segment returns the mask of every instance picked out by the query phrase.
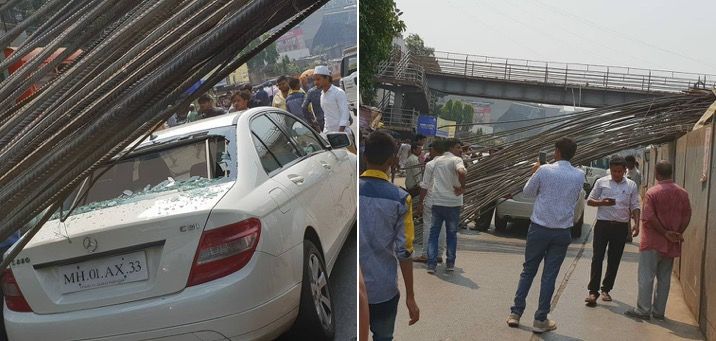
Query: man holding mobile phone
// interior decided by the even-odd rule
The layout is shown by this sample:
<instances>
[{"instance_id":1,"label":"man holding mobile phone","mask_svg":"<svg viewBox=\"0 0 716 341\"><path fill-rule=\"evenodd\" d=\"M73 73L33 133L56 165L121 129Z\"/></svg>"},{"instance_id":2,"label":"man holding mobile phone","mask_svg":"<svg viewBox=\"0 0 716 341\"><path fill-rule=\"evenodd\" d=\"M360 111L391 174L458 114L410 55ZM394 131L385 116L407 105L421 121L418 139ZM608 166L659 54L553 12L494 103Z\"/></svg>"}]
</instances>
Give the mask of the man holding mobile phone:
<instances>
[{"instance_id":1,"label":"man holding mobile phone","mask_svg":"<svg viewBox=\"0 0 716 341\"><path fill-rule=\"evenodd\" d=\"M607 267L601 287L602 300L609 303L612 299L609 293L613 287L625 245L629 228L630 218L635 221L631 232L634 237L639 234L640 211L639 192L635 182L625 177L626 169L626 160L620 156L615 156L610 159L610 174L597 180L587 200L587 205L598 208L593 240L593 254L590 281L588 285L589 294L585 300L587 306L594 307L600 294L600 283L602 275L602 269L605 253L607 257Z\"/></svg>"}]
</instances>

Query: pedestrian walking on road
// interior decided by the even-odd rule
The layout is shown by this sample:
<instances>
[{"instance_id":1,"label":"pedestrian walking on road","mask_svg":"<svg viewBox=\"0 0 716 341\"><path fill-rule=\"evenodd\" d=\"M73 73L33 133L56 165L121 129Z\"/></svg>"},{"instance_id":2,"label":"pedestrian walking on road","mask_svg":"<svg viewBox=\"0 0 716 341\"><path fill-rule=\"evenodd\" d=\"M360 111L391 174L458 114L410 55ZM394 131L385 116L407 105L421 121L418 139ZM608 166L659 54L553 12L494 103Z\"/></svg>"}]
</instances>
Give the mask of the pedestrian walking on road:
<instances>
[{"instance_id":1,"label":"pedestrian walking on road","mask_svg":"<svg viewBox=\"0 0 716 341\"><path fill-rule=\"evenodd\" d=\"M234 112L248 110L251 99L251 93L246 90L240 90L232 95L231 99L232 103L232 108L231 106L230 112Z\"/></svg>"},{"instance_id":2,"label":"pedestrian walking on road","mask_svg":"<svg viewBox=\"0 0 716 341\"><path fill-rule=\"evenodd\" d=\"M430 153L432 160L426 163L422 179L420 183L421 190L418 206L418 215L422 213L423 223L423 234L422 255L413 260L418 262L426 263L428 258L429 239L432 223L432 208L433 204L431 192L434 178L433 176L436 159L443 155L444 151L443 143L435 141L430 147ZM442 263L442 257L445 252L445 231L443 222L439 230L437 263Z\"/></svg>"},{"instance_id":3,"label":"pedestrian walking on road","mask_svg":"<svg viewBox=\"0 0 716 341\"><path fill-rule=\"evenodd\" d=\"M570 230L573 224L575 210L584 181L584 172L573 166L570 161L577 151L577 145L573 139L565 137L556 141L554 155L555 163L540 166L539 162L535 163L532 169L533 174L524 187L523 192L527 197L536 197L525 249L525 260L510 315L508 316L507 323L510 327L518 327L522 315L526 307L526 299L541 262L544 260L544 268L542 273L538 308L534 315L533 332L540 333L556 329L556 322L548 319L548 315L557 277L572 238Z\"/></svg>"},{"instance_id":4,"label":"pedestrian walking on road","mask_svg":"<svg viewBox=\"0 0 716 341\"><path fill-rule=\"evenodd\" d=\"M364 155L368 169L361 175L359 187L360 219L359 240L360 254L359 261L364 280L368 298L370 319L370 329L373 334L373 340L392 340L400 294L397 281L398 277L397 268L399 264L405 285L406 303L410 318L410 326L419 320L419 309L416 303L413 288L413 270L411 256L413 249L414 231L412 217L412 199L407 192L389 182L387 173L395 160L395 143L392 136L379 131L373 133L366 138Z\"/></svg>"},{"instance_id":5,"label":"pedestrian walking on road","mask_svg":"<svg viewBox=\"0 0 716 341\"><path fill-rule=\"evenodd\" d=\"M446 152L440 157L434 160L435 165L431 175L427 177L424 181L432 184L431 190L432 208L432 220L428 245L428 251L427 272L433 274L436 270L438 251L438 237L442 226L445 222L447 248L446 271L454 271L456 257L457 235L460 212L463 202L463 195L465 187L466 168L461 157L461 142L455 138L446 140L444 145Z\"/></svg>"},{"instance_id":6,"label":"pedestrian walking on road","mask_svg":"<svg viewBox=\"0 0 716 341\"><path fill-rule=\"evenodd\" d=\"M199 108L198 112L201 118L206 118L213 117L225 114L227 112L222 108L217 107L214 105L214 101L211 96L207 94L203 94L198 98Z\"/></svg>"},{"instance_id":7,"label":"pedestrian walking on road","mask_svg":"<svg viewBox=\"0 0 716 341\"><path fill-rule=\"evenodd\" d=\"M252 94L249 106L249 108L252 108L264 106L270 106L271 102L268 93L264 89L264 88L259 86L257 90L252 93L253 87L249 84L245 84L241 89L248 91Z\"/></svg>"},{"instance_id":8,"label":"pedestrian walking on road","mask_svg":"<svg viewBox=\"0 0 716 341\"><path fill-rule=\"evenodd\" d=\"M286 98L288 97L290 88L288 84L289 80L289 76L281 76L277 78L276 85L279 91L274 94L272 102L272 106L280 109L287 110L286 103Z\"/></svg>"},{"instance_id":9,"label":"pedestrian walking on road","mask_svg":"<svg viewBox=\"0 0 716 341\"><path fill-rule=\"evenodd\" d=\"M643 224L639 258L638 275L638 297L636 309L628 310L625 315L648 320L652 317L663 321L669 292L674 258L680 257L683 234L689 224L691 216L691 210L688 193L684 189L673 182L672 177L673 168L669 162L662 160L655 165L655 177L658 182L645 193L643 212L640 218ZM654 281L656 277L656 291L654 294Z\"/></svg>"},{"instance_id":10,"label":"pedestrian walking on road","mask_svg":"<svg viewBox=\"0 0 716 341\"><path fill-rule=\"evenodd\" d=\"M289 83L290 90L287 98L286 99L286 103L287 111L300 118L304 119L305 123L311 125L313 121L312 117L308 118L304 117L303 112L302 105L304 101L306 95L301 88L300 80L295 78L290 78Z\"/></svg>"},{"instance_id":11,"label":"pedestrian walking on road","mask_svg":"<svg viewBox=\"0 0 716 341\"><path fill-rule=\"evenodd\" d=\"M422 146L415 144L411 145L410 155L406 162L406 170L405 187L412 197L417 198L420 193L420 187L419 185L422 179L422 170L420 161L419 157L422 153Z\"/></svg>"},{"instance_id":12,"label":"pedestrian walking on road","mask_svg":"<svg viewBox=\"0 0 716 341\"><path fill-rule=\"evenodd\" d=\"M403 140L403 141L399 146L398 152L397 152L399 168L400 168L400 172L399 173L403 174L405 171L406 163L411 153L411 144L408 143L409 140Z\"/></svg>"},{"instance_id":13,"label":"pedestrian walking on road","mask_svg":"<svg viewBox=\"0 0 716 341\"><path fill-rule=\"evenodd\" d=\"M637 191L638 195L640 195L642 178L640 173L636 165L637 163L635 158L632 154L625 157L627 170L626 173L626 177L636 183ZM633 240L631 229L627 230L627 237L626 241L630 244Z\"/></svg>"},{"instance_id":14,"label":"pedestrian walking on road","mask_svg":"<svg viewBox=\"0 0 716 341\"><path fill-rule=\"evenodd\" d=\"M332 84L332 77L329 69L325 66L317 66L314 71L315 83L322 91L320 103L324 114L325 123L324 130L325 133L332 132L350 132L350 111L347 98L345 92L341 89Z\"/></svg>"},{"instance_id":15,"label":"pedestrian walking on road","mask_svg":"<svg viewBox=\"0 0 716 341\"><path fill-rule=\"evenodd\" d=\"M314 118L315 116L316 124L314 127L320 132L324 131L325 125L324 114L321 105L321 97L322 91L319 87L314 85L313 87L309 89L305 97L302 107L305 117L309 117L309 115L313 115Z\"/></svg>"},{"instance_id":16,"label":"pedestrian walking on road","mask_svg":"<svg viewBox=\"0 0 716 341\"><path fill-rule=\"evenodd\" d=\"M587 201L587 205L597 207L597 221L594 227L593 248L590 281L588 285L589 294L585 300L587 306L595 307L600 296L600 284L605 253L607 257L607 267L601 287L601 296L603 301L607 302L612 301L610 293L614 285L630 226L630 220L634 222L631 233L637 235L639 228L640 202L638 190L635 182L625 177L626 169L626 160L620 156L615 156L610 159L610 175L597 179Z\"/></svg>"},{"instance_id":17,"label":"pedestrian walking on road","mask_svg":"<svg viewBox=\"0 0 716 341\"><path fill-rule=\"evenodd\" d=\"M635 182L637 186L637 190L641 188L642 178L640 171L636 167L636 160L633 155L629 155L625 157L626 167L627 168L626 175L627 178Z\"/></svg>"}]
</instances>

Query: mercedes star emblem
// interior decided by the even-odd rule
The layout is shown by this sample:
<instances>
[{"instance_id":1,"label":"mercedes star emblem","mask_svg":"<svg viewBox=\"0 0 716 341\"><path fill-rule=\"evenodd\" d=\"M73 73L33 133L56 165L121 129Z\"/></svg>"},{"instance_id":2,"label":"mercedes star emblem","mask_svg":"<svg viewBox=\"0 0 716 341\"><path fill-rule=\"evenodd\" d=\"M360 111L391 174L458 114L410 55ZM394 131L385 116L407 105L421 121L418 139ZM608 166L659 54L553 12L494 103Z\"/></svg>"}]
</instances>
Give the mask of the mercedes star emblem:
<instances>
[{"instance_id":1,"label":"mercedes star emblem","mask_svg":"<svg viewBox=\"0 0 716 341\"><path fill-rule=\"evenodd\" d=\"M85 237L83 241L83 245L85 249L89 251L90 253L94 252L97 248L98 247L98 243L96 239L89 237Z\"/></svg>"}]
</instances>

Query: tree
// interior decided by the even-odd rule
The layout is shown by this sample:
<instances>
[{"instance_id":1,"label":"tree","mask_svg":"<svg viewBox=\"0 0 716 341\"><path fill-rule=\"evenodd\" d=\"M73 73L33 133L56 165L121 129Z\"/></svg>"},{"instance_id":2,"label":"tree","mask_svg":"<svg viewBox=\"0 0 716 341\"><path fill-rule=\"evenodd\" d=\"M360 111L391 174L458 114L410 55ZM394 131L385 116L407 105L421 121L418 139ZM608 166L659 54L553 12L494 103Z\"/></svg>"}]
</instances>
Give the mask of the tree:
<instances>
[{"instance_id":1,"label":"tree","mask_svg":"<svg viewBox=\"0 0 716 341\"><path fill-rule=\"evenodd\" d=\"M280 61L280 62L273 64L273 68L272 73L275 75L296 75L301 72L301 68L292 61L290 59L288 56L283 56Z\"/></svg>"},{"instance_id":2,"label":"tree","mask_svg":"<svg viewBox=\"0 0 716 341\"><path fill-rule=\"evenodd\" d=\"M362 0L359 4L359 12L360 32L359 36L360 72L360 92L364 103L372 104L375 99L375 76L379 63L387 59L392 51L392 41L394 37L400 36L405 29L405 25L399 16L394 0Z\"/></svg>"},{"instance_id":3,"label":"tree","mask_svg":"<svg viewBox=\"0 0 716 341\"><path fill-rule=\"evenodd\" d=\"M472 105L468 103L465 103L459 100L454 100L450 99L437 109L438 116L443 119L456 122L457 125L467 124L471 124L473 121L474 109ZM465 130L469 132L470 126L459 126L457 130Z\"/></svg>"},{"instance_id":4,"label":"tree","mask_svg":"<svg viewBox=\"0 0 716 341\"><path fill-rule=\"evenodd\" d=\"M430 47L426 47L422 38L417 34L409 34L405 41L406 46L408 50L412 55L421 56L433 56L435 49Z\"/></svg>"},{"instance_id":5,"label":"tree","mask_svg":"<svg viewBox=\"0 0 716 341\"><path fill-rule=\"evenodd\" d=\"M269 46L257 53L254 57L250 59L247 63L250 73L257 74L263 74L265 70L268 65L274 65L278 61L280 56L277 50L275 41L269 45ZM245 49L245 51L249 51L259 45L259 43L269 35L265 35L259 39L256 39L250 43L248 45ZM252 79L252 81L258 81L256 80Z\"/></svg>"}]
</instances>

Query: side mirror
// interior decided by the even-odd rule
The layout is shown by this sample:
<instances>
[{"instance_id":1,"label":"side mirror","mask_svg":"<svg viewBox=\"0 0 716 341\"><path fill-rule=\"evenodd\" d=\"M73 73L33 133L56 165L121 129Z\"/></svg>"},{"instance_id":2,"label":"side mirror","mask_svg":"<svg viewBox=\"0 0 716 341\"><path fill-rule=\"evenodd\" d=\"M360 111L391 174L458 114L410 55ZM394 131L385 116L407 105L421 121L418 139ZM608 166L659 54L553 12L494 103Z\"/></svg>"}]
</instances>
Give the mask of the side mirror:
<instances>
[{"instance_id":1,"label":"side mirror","mask_svg":"<svg viewBox=\"0 0 716 341\"><path fill-rule=\"evenodd\" d=\"M333 132L327 134L327 138L330 145L333 149L343 148L347 147L351 145L351 141L347 133L341 132Z\"/></svg>"}]
</instances>

